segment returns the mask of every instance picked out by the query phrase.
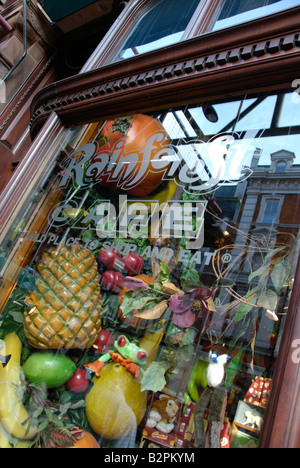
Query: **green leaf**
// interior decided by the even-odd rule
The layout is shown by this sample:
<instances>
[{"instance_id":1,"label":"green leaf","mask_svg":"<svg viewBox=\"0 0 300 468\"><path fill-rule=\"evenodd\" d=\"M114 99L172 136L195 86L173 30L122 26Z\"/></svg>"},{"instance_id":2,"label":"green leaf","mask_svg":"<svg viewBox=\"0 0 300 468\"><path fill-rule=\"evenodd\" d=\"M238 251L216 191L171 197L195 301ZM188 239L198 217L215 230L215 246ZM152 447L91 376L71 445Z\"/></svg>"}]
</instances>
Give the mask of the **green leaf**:
<instances>
[{"instance_id":1,"label":"green leaf","mask_svg":"<svg viewBox=\"0 0 300 468\"><path fill-rule=\"evenodd\" d=\"M183 289L189 290L201 287L202 285L198 271L196 270L194 266L194 262L190 262L183 271L180 279L181 285Z\"/></svg>"},{"instance_id":2,"label":"green leaf","mask_svg":"<svg viewBox=\"0 0 300 468\"><path fill-rule=\"evenodd\" d=\"M271 290L267 290L262 292L257 301L257 306L266 309L275 310L275 309L277 305L277 298L278 300L277 294L273 291Z\"/></svg>"},{"instance_id":3,"label":"green leaf","mask_svg":"<svg viewBox=\"0 0 300 468\"><path fill-rule=\"evenodd\" d=\"M266 260L273 257L275 254L285 249L287 247L282 246L284 247L280 247L273 250L266 255L265 260Z\"/></svg>"},{"instance_id":4,"label":"green leaf","mask_svg":"<svg viewBox=\"0 0 300 468\"><path fill-rule=\"evenodd\" d=\"M274 265L274 267L271 274L271 279L274 286L277 292L280 292L286 282L287 281L291 271L291 267L289 263L284 259L281 260L281 261Z\"/></svg>"},{"instance_id":5,"label":"green leaf","mask_svg":"<svg viewBox=\"0 0 300 468\"><path fill-rule=\"evenodd\" d=\"M247 331L250 323L251 322L251 318L249 316L245 321L243 325L239 328L239 330L235 332L234 336L230 341L228 347L229 349L233 349L239 339L243 337Z\"/></svg>"},{"instance_id":6,"label":"green leaf","mask_svg":"<svg viewBox=\"0 0 300 468\"><path fill-rule=\"evenodd\" d=\"M245 352L245 350L244 349L240 349L238 353L236 355L230 362L227 368L225 383L225 387L228 388L232 385L236 376L239 372L242 366L243 357Z\"/></svg>"},{"instance_id":7,"label":"green leaf","mask_svg":"<svg viewBox=\"0 0 300 468\"><path fill-rule=\"evenodd\" d=\"M23 312L15 311L10 311L10 314L13 320L17 323L18 323L22 324L24 321L24 314Z\"/></svg>"},{"instance_id":8,"label":"green leaf","mask_svg":"<svg viewBox=\"0 0 300 468\"><path fill-rule=\"evenodd\" d=\"M183 337L179 344L180 348L187 346L189 347L189 346L193 345L195 340L196 330L192 328L188 328L185 332Z\"/></svg>"},{"instance_id":9,"label":"green leaf","mask_svg":"<svg viewBox=\"0 0 300 468\"><path fill-rule=\"evenodd\" d=\"M146 370L142 379L141 385L141 391L150 391L157 392L162 390L166 384L165 374L169 367L169 363L157 362L153 362Z\"/></svg>"},{"instance_id":10,"label":"green leaf","mask_svg":"<svg viewBox=\"0 0 300 468\"><path fill-rule=\"evenodd\" d=\"M143 295L143 292L134 292L130 291L128 295L127 291L123 296L124 298L123 302L121 306L122 313L124 318L131 315L135 310L143 310L147 307L153 307L159 298L156 294L149 294Z\"/></svg>"},{"instance_id":11,"label":"green leaf","mask_svg":"<svg viewBox=\"0 0 300 468\"><path fill-rule=\"evenodd\" d=\"M161 270L160 275L159 275L162 282L165 282L169 280L168 268L166 264L162 262L160 264Z\"/></svg>"},{"instance_id":12,"label":"green leaf","mask_svg":"<svg viewBox=\"0 0 300 468\"><path fill-rule=\"evenodd\" d=\"M37 407L33 412L32 416L33 418L37 418L43 413L44 409L41 405L40 407Z\"/></svg>"},{"instance_id":13,"label":"green leaf","mask_svg":"<svg viewBox=\"0 0 300 468\"><path fill-rule=\"evenodd\" d=\"M41 432L46 429L49 423L49 420L47 419L45 420L39 424L38 428L38 432Z\"/></svg>"},{"instance_id":14,"label":"green leaf","mask_svg":"<svg viewBox=\"0 0 300 468\"><path fill-rule=\"evenodd\" d=\"M234 322L237 323L242 320L243 320L246 315L253 309L253 305L251 304L242 303L240 307L238 309L234 318Z\"/></svg>"},{"instance_id":15,"label":"green leaf","mask_svg":"<svg viewBox=\"0 0 300 468\"><path fill-rule=\"evenodd\" d=\"M118 296L114 294L112 294L109 300L109 305L111 309L115 312L117 312L119 310L120 306L120 304Z\"/></svg>"},{"instance_id":16,"label":"green leaf","mask_svg":"<svg viewBox=\"0 0 300 468\"><path fill-rule=\"evenodd\" d=\"M219 280L217 284L217 287L222 288L233 288L235 285L236 284L235 281L225 278L223 278Z\"/></svg>"},{"instance_id":17,"label":"green leaf","mask_svg":"<svg viewBox=\"0 0 300 468\"><path fill-rule=\"evenodd\" d=\"M50 421L51 420L52 420L54 416L52 411L50 409L46 408L45 411L46 415Z\"/></svg>"},{"instance_id":18,"label":"green leaf","mask_svg":"<svg viewBox=\"0 0 300 468\"><path fill-rule=\"evenodd\" d=\"M86 407L86 403L85 400L81 400L75 403L72 403L71 409L73 410L81 408L85 408Z\"/></svg>"},{"instance_id":19,"label":"green leaf","mask_svg":"<svg viewBox=\"0 0 300 468\"><path fill-rule=\"evenodd\" d=\"M256 277L261 276L268 268L269 270L269 264L265 265L264 265L250 274L248 278L248 282L250 282Z\"/></svg>"}]
</instances>

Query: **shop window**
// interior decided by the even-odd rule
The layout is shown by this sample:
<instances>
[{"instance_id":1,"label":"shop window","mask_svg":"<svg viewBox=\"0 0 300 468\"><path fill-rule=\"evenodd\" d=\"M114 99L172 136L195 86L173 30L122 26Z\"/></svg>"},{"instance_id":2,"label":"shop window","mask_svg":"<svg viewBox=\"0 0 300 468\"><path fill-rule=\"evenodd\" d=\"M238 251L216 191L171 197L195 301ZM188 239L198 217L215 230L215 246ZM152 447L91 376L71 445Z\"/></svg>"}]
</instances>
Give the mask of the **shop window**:
<instances>
[{"instance_id":1,"label":"shop window","mask_svg":"<svg viewBox=\"0 0 300 468\"><path fill-rule=\"evenodd\" d=\"M129 27L129 32L125 41L122 45L118 46L119 50L114 56L113 61L129 58L165 47L201 34L223 29L282 11L300 5L299 0L258 0L254 1L242 0L216 2L215 0L191 0L184 2L177 0L158 0L150 1L146 0L137 5L139 13L133 27Z\"/></svg>"},{"instance_id":2,"label":"shop window","mask_svg":"<svg viewBox=\"0 0 300 468\"><path fill-rule=\"evenodd\" d=\"M269 169L271 152L281 151L283 141L295 152L291 173L284 173L284 179L300 180L300 164L296 140L289 140L291 128L277 141L277 127L271 127L275 99L269 99L258 133L243 131L241 107L252 112L259 101L257 96L248 96L225 102L187 103L175 108L163 108L154 114L137 114L75 128L59 136L51 146L44 147L38 166L22 169L29 185L18 175L17 183L26 185L18 204L13 197L14 212L9 214L0 238L1 298L0 321L0 379L10 375L15 379L13 387L3 386L9 416L1 419L6 435L5 443L9 446L28 436L33 447L72 445L89 431L102 447L189 448L200 446L258 447L283 334L288 301L294 282L300 222L298 204L291 212L291 223L282 231L259 230L257 212L267 225L277 221L284 195L282 187L274 186L274 195L264 195L275 176L271 171L251 171L251 161L261 147L261 164ZM17 427L13 424L22 391L26 412L35 420L30 428L27 416ZM10 363L21 365L26 378L16 393L16 368L11 369ZM300 182L295 189L299 196Z\"/></svg>"},{"instance_id":3,"label":"shop window","mask_svg":"<svg viewBox=\"0 0 300 468\"><path fill-rule=\"evenodd\" d=\"M187 2L183 2L179 0L161 0L157 2L153 2L149 9L140 20L127 40L124 45L118 59L123 59L132 57L136 55L158 49L175 43L180 41L188 24L192 17L199 3L199 0L191 0Z\"/></svg>"},{"instance_id":4,"label":"shop window","mask_svg":"<svg viewBox=\"0 0 300 468\"><path fill-rule=\"evenodd\" d=\"M221 11L212 29L214 31L222 29L249 21L281 11L299 5L299 0L233 0L226 0L223 4Z\"/></svg>"}]
</instances>

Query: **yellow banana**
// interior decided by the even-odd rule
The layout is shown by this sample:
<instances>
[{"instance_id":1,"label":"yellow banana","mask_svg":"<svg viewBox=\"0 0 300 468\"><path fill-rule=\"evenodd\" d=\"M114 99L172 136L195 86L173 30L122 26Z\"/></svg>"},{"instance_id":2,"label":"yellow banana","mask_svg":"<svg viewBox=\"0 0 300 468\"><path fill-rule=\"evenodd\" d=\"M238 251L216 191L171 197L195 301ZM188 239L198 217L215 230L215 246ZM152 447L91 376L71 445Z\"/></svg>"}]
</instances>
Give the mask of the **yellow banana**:
<instances>
[{"instance_id":1,"label":"yellow banana","mask_svg":"<svg viewBox=\"0 0 300 468\"><path fill-rule=\"evenodd\" d=\"M31 424L28 414L22 402L21 390L20 371L20 362L22 345L16 333L10 333L5 337L4 342L5 346L1 350L1 354L4 356L11 356L10 359L5 367L0 362L0 421L6 431L18 439L24 439L26 440L34 438L37 433L37 428Z\"/></svg>"},{"instance_id":2,"label":"yellow banana","mask_svg":"<svg viewBox=\"0 0 300 468\"><path fill-rule=\"evenodd\" d=\"M1 424L0 425L0 448L12 448L11 444L10 444L8 435Z\"/></svg>"}]
</instances>

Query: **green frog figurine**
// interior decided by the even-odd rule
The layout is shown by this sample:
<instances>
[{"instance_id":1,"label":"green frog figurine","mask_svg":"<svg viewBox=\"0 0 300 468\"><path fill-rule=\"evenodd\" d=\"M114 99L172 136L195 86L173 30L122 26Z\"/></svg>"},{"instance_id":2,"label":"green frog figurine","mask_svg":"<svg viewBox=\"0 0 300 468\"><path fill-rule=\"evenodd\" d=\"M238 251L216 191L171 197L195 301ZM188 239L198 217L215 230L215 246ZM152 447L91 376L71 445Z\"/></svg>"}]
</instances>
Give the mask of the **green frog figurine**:
<instances>
[{"instance_id":1,"label":"green frog figurine","mask_svg":"<svg viewBox=\"0 0 300 468\"><path fill-rule=\"evenodd\" d=\"M107 362L111 360L122 365L133 375L137 378L142 375L143 371L139 366L143 366L147 363L148 355L144 349L140 348L135 344L131 342L122 334L114 343L114 347L118 352L109 351L103 355L97 360L91 363L83 365L84 367L95 373L97 377L99 377L102 369Z\"/></svg>"}]
</instances>

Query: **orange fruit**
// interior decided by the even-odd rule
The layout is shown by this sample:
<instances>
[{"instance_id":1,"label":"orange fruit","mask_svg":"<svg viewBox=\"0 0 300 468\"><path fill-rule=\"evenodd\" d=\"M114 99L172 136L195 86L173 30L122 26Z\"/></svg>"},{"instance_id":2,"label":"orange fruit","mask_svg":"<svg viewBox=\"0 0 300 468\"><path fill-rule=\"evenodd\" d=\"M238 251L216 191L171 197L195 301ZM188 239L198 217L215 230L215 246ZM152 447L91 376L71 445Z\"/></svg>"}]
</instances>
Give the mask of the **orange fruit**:
<instances>
[{"instance_id":1,"label":"orange fruit","mask_svg":"<svg viewBox=\"0 0 300 468\"><path fill-rule=\"evenodd\" d=\"M124 119L108 120L101 131L105 142L98 153L101 157L101 153L112 154L116 151L118 155L113 167L113 169L106 169L102 172L100 186L108 187L114 189L119 188L124 190L134 196L145 196L154 191L162 182L166 171L171 164L168 160L164 160L163 157L171 142L165 129L161 123L156 119L148 115L141 114L137 114L132 117L128 117L127 122L129 126L126 130L120 131L115 126L117 122ZM115 168L122 167L114 177ZM135 176L135 184L132 186L133 173ZM132 162L135 162L133 170L130 170Z\"/></svg>"},{"instance_id":2,"label":"orange fruit","mask_svg":"<svg viewBox=\"0 0 300 468\"><path fill-rule=\"evenodd\" d=\"M85 432L84 436L80 439L76 441L75 445L70 447L59 447L62 448L100 448L100 447L94 436L87 432Z\"/></svg>"},{"instance_id":3,"label":"orange fruit","mask_svg":"<svg viewBox=\"0 0 300 468\"><path fill-rule=\"evenodd\" d=\"M135 430L142 420L146 411L147 403L147 393L141 391L141 384L135 380L133 375L128 372L126 368L116 363L109 363L102 369L100 378L95 378L93 386L86 396L86 413L88 421L92 429L101 436L109 440L118 439L129 434Z\"/></svg>"}]
</instances>

